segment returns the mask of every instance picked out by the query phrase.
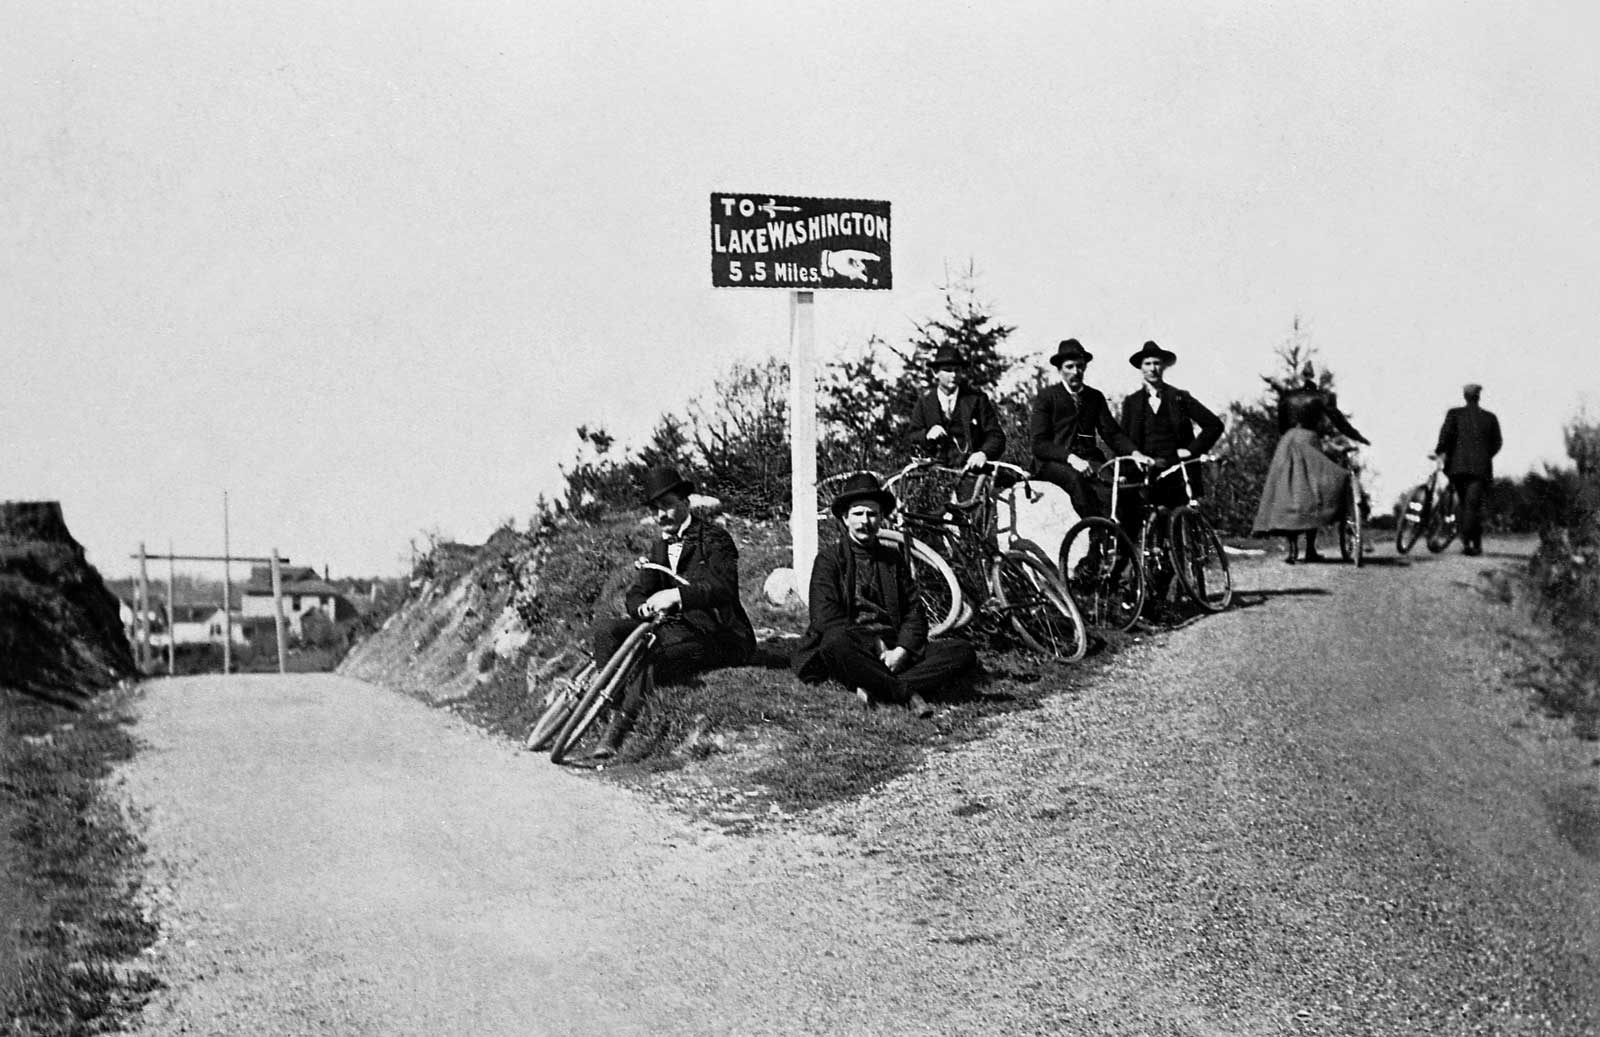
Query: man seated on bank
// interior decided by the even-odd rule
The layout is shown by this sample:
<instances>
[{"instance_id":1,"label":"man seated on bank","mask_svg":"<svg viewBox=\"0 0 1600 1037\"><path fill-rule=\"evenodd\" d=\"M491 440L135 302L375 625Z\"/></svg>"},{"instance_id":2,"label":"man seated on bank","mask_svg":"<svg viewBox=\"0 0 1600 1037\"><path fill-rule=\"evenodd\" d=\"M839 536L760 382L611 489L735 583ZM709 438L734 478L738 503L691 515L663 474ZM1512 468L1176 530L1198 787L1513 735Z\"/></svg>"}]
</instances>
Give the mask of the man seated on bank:
<instances>
[{"instance_id":1,"label":"man seated on bank","mask_svg":"<svg viewBox=\"0 0 1600 1037\"><path fill-rule=\"evenodd\" d=\"M1130 364L1141 371L1143 386L1123 399L1121 424L1140 451L1154 458L1159 466L1148 473L1151 479L1171 465L1208 452L1218 442L1225 428L1221 419L1185 391L1165 382L1165 371L1177 362L1176 354L1148 340L1140 350L1129 357ZM1176 507L1189 503L1182 474L1176 472L1149 485L1147 501L1152 506ZM1200 473L1195 466L1189 473L1189 486L1197 497L1202 491ZM1132 522L1124 521L1131 533L1140 523L1139 513L1131 513Z\"/></svg>"},{"instance_id":2,"label":"man seated on bank","mask_svg":"<svg viewBox=\"0 0 1600 1037\"><path fill-rule=\"evenodd\" d=\"M967 385L965 379L969 364L956 347L942 344L937 350L932 365L935 378L934 386L916 401L912 411L907 435L912 453L930 457L949 467L975 468L989 461L999 460L1005 450L1006 438L996 409L986 394Z\"/></svg>"},{"instance_id":3,"label":"man seated on bank","mask_svg":"<svg viewBox=\"0 0 1600 1037\"><path fill-rule=\"evenodd\" d=\"M1060 373L1060 383L1043 388L1032 403L1030 423L1034 478L1057 485L1066 491L1079 518L1108 516L1111 494L1110 473L1104 478L1097 477L1096 468L1108 460L1096 441L1097 434L1118 456L1131 455L1142 465L1154 464L1154 458L1142 452L1114 417L1104 395L1085 383L1086 368L1094 356L1075 339L1063 340L1049 362ZM1131 473L1119 472L1116 477L1128 477Z\"/></svg>"},{"instance_id":4,"label":"man seated on bank","mask_svg":"<svg viewBox=\"0 0 1600 1037\"><path fill-rule=\"evenodd\" d=\"M694 514L689 506L694 484L672 467L656 467L647 472L643 494L660 527L660 537L652 544L647 560L670 569L689 582L681 586L659 570L639 569L626 596L627 616L598 620L591 633L594 662L602 667L635 627L660 613L674 613L673 619L658 626L651 656L657 683L670 683L702 670L748 664L755 651L754 631L739 599L738 552L730 533L717 524ZM593 758L606 759L616 755L643 704L643 681L631 685L620 708L615 711Z\"/></svg>"},{"instance_id":5,"label":"man seated on bank","mask_svg":"<svg viewBox=\"0 0 1600 1037\"><path fill-rule=\"evenodd\" d=\"M809 623L792 659L792 669L801 680L812 683L831 678L853 689L868 707L882 702L905 706L921 718L934 712L923 695L944 689L975 672L977 661L972 645L958 638L929 640L927 620L906 555L900 546L878 541L882 519L896 508L896 498L869 472L848 479L831 503L831 511L846 531L836 544L824 548L815 559L810 580Z\"/></svg>"}]
</instances>

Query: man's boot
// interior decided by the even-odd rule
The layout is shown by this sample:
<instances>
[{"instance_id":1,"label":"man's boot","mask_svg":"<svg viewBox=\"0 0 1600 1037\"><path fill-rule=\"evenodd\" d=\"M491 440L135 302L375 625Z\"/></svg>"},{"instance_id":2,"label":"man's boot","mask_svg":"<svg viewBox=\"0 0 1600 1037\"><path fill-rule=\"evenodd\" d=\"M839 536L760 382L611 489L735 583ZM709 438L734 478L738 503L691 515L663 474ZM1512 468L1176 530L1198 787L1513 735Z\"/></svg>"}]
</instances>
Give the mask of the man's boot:
<instances>
[{"instance_id":1,"label":"man's boot","mask_svg":"<svg viewBox=\"0 0 1600 1037\"><path fill-rule=\"evenodd\" d=\"M590 755L589 759L600 760L607 760L615 757L633 726L632 717L618 709L612 715L600 743Z\"/></svg>"}]
</instances>

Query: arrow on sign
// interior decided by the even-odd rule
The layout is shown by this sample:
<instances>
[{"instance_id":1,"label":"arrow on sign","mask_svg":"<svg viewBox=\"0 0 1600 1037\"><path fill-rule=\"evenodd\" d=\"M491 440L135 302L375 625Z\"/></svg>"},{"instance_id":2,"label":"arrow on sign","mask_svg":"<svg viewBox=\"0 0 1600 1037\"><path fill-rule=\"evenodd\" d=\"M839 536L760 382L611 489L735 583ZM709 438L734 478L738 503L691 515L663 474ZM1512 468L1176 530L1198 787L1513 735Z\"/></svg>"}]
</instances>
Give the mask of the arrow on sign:
<instances>
[{"instance_id":1,"label":"arrow on sign","mask_svg":"<svg viewBox=\"0 0 1600 1037\"><path fill-rule=\"evenodd\" d=\"M769 219L774 219L777 212L800 212L801 208L797 206L781 206L776 204L775 199L769 198L768 202L763 206L757 206L758 209L765 212Z\"/></svg>"}]
</instances>

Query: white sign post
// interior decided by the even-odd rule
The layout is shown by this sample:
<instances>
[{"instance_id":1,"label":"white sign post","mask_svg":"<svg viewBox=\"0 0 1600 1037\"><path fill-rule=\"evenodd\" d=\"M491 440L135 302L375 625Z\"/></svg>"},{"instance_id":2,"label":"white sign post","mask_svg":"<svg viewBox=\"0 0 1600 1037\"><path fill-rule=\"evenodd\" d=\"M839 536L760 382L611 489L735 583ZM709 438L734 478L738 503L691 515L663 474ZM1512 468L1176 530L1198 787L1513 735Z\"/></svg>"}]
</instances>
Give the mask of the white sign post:
<instances>
[{"instance_id":1,"label":"white sign post","mask_svg":"<svg viewBox=\"0 0 1600 1037\"><path fill-rule=\"evenodd\" d=\"M795 591L809 604L809 578L817 547L817 442L815 353L813 312L814 292L794 291L791 295L790 320L790 375L788 408L791 452L791 532Z\"/></svg>"}]
</instances>

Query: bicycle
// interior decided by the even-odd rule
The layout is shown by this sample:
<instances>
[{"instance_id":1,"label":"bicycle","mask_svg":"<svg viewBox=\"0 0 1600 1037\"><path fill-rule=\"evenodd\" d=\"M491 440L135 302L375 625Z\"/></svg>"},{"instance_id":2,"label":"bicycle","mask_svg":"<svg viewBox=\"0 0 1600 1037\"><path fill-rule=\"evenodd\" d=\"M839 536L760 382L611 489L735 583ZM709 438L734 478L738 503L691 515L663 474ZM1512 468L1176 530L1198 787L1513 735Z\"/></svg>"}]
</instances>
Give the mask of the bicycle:
<instances>
[{"instance_id":1,"label":"bicycle","mask_svg":"<svg viewBox=\"0 0 1600 1037\"><path fill-rule=\"evenodd\" d=\"M1399 554L1407 554L1419 537L1426 537L1426 543L1431 553L1441 553L1454 538L1456 530L1456 504L1454 492L1444 475L1443 458L1435 458L1434 468L1425 481L1411 489L1403 502L1397 519L1396 548Z\"/></svg>"},{"instance_id":2,"label":"bicycle","mask_svg":"<svg viewBox=\"0 0 1600 1037\"><path fill-rule=\"evenodd\" d=\"M1078 520L1064 535L1058 555L1058 568L1091 626L1101 630L1128 631L1138 622L1147 594L1146 567L1139 549L1121 523L1110 517L1091 516ZM1121 464L1137 464L1131 456L1119 456L1105 462L1093 470L1098 478L1108 469L1112 470L1111 516L1117 515L1121 489L1142 486L1144 480L1121 477Z\"/></svg>"},{"instance_id":3,"label":"bicycle","mask_svg":"<svg viewBox=\"0 0 1600 1037\"><path fill-rule=\"evenodd\" d=\"M877 534L879 542L900 548L905 552L929 623L929 637L941 636L963 625L961 593L956 575L944 558L925 542L899 529L881 527ZM836 487L857 474L870 474L878 479L878 473L863 469L840 473L818 480L819 516L819 545L828 545L838 538L839 524L830 513L831 500Z\"/></svg>"},{"instance_id":4,"label":"bicycle","mask_svg":"<svg viewBox=\"0 0 1600 1037\"><path fill-rule=\"evenodd\" d=\"M1189 598L1204 611L1221 612L1231 604L1233 590L1227 557L1219 535L1199 510L1203 500L1196 495L1189 474L1189 466L1206 463L1223 463L1224 459L1209 453L1179 461L1156 473L1146 484L1149 488L1176 474L1182 480L1187 503L1176 507L1146 504L1140 536L1139 556L1147 589L1170 587L1174 579Z\"/></svg>"},{"instance_id":5,"label":"bicycle","mask_svg":"<svg viewBox=\"0 0 1600 1037\"><path fill-rule=\"evenodd\" d=\"M1014 465L994 461L970 470L949 468L930 461L913 461L883 483L904 503L890 517L905 534L932 547L955 575L956 600L953 604L958 627L972 624L994 633L1006 626L1029 649L1065 661L1079 661L1087 651L1087 631L1082 613L1052 562L1016 535L1014 498L1006 509L1011 524L1001 528L997 518L998 497L1027 486L1027 472ZM923 479L969 478L973 480L970 496L962 500L958 494L931 496L914 484ZM997 481L1003 475L1008 481L1001 487Z\"/></svg>"},{"instance_id":6,"label":"bicycle","mask_svg":"<svg viewBox=\"0 0 1600 1037\"><path fill-rule=\"evenodd\" d=\"M1351 473L1351 498L1344 514L1336 523L1341 558L1359 568L1363 565L1365 553L1365 518L1370 506L1360 479L1360 464L1356 459L1357 447L1354 442L1340 436L1329 439L1330 455Z\"/></svg>"},{"instance_id":7,"label":"bicycle","mask_svg":"<svg viewBox=\"0 0 1600 1037\"><path fill-rule=\"evenodd\" d=\"M657 612L631 631L604 665L597 668L591 663L580 672L580 678L560 685L527 739L529 749L538 749L548 740L550 762L561 764L572 748L606 710L620 707L627 689L636 680L644 681L644 692L647 698L654 688L653 669L648 655L656 640L655 630L663 623L675 619L675 614ZM667 568L641 558L633 564L636 569L653 569L667 574L682 587L690 582Z\"/></svg>"}]
</instances>

